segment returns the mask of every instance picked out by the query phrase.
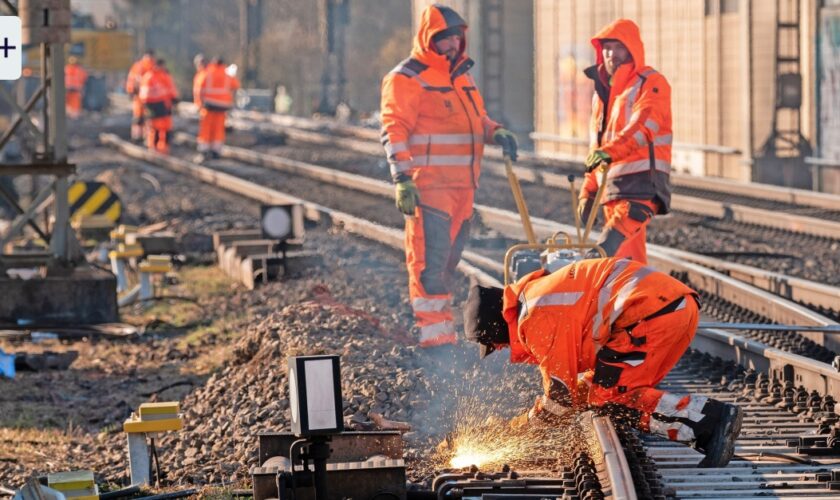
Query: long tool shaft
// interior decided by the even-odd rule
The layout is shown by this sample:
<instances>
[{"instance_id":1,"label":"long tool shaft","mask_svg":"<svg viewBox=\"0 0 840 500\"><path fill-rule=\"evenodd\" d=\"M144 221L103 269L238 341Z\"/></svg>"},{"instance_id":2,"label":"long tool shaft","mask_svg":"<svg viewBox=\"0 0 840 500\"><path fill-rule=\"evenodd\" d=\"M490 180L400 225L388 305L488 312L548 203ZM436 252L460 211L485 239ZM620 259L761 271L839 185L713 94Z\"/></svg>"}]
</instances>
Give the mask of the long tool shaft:
<instances>
[{"instance_id":1,"label":"long tool shaft","mask_svg":"<svg viewBox=\"0 0 840 500\"><path fill-rule=\"evenodd\" d=\"M769 324L751 323L707 322L699 322L698 328L733 330L750 330L773 331L819 332L834 334L840 334L840 325L836 324L820 326L812 325L805 326L797 325Z\"/></svg>"},{"instance_id":2,"label":"long tool shaft","mask_svg":"<svg viewBox=\"0 0 840 500\"><path fill-rule=\"evenodd\" d=\"M572 201L572 206L574 214L575 226L577 234L579 244L585 244L582 236L581 219L581 215L579 212L579 202L575 187L574 179L574 175L569 175L568 178L570 185L570 190Z\"/></svg>"},{"instance_id":3,"label":"long tool shaft","mask_svg":"<svg viewBox=\"0 0 840 500\"><path fill-rule=\"evenodd\" d=\"M607 163L602 162L599 168L601 169L601 181L599 185L593 206L588 218L582 241L582 243L588 241L591 230L598 212L606 185L609 167Z\"/></svg>"},{"instance_id":4,"label":"long tool shaft","mask_svg":"<svg viewBox=\"0 0 840 500\"><path fill-rule=\"evenodd\" d=\"M520 216L528 243L536 245L537 241L531 223L530 217L524 197L522 193L520 184L513 170L511 158L505 154L504 158L506 174L510 184L511 188Z\"/></svg>"}]
</instances>

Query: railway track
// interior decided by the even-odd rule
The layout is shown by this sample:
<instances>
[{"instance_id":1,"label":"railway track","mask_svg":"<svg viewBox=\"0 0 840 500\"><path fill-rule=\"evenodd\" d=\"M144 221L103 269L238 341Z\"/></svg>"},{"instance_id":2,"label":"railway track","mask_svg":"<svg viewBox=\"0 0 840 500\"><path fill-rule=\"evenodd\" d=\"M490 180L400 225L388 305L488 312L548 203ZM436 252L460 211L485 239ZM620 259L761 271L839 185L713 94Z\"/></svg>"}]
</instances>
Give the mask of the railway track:
<instances>
[{"instance_id":1,"label":"railway track","mask_svg":"<svg viewBox=\"0 0 840 500\"><path fill-rule=\"evenodd\" d=\"M796 215L745 207L741 212L733 211L731 206L708 200L694 199L691 207L701 207L691 213L677 211L668 216L654 219L648 231L650 241L663 246L676 248L720 260L774 271L779 274L835 286L840 285L840 241L837 237L819 236L823 222L809 220ZM354 138L328 136L314 132L283 128L289 140L289 146L280 148L273 146L269 138L264 145L257 144L251 149L303 159L307 158L322 145L319 163L327 163L335 169L383 179L387 177L379 145ZM531 213L552 220L571 221L573 217L568 200L569 177L555 168L515 167L527 199L540 201L532 204ZM516 208L508 192L502 163L487 160L483 166L484 175L477 196L477 202L510 209ZM274 126L240 120L239 125L250 131L262 129L276 137L279 129ZM797 232L807 227L812 234ZM741 217L748 212L756 217ZM330 156L324 151L337 151ZM339 155L338 150L348 153ZM294 138L302 135L300 141ZM832 228L827 234L834 234Z\"/></svg>"},{"instance_id":2,"label":"railway track","mask_svg":"<svg viewBox=\"0 0 840 500\"><path fill-rule=\"evenodd\" d=\"M822 326L835 323L838 315L835 309L840 297L840 289L820 285L803 280L794 280L782 275L771 275L761 270L744 266L738 268L739 274L730 269L723 271L748 278L754 286L746 286L720 272L702 269L698 264L708 264L715 261L699 255L683 252L674 252L664 247L650 246L650 260L659 268L691 279L691 284L709 297L722 296L713 303L719 306L719 320L727 321L736 307L761 313L753 318L755 322ZM298 161L290 160L240 148L225 147L223 156L232 160L311 179L320 185L300 187L312 193L328 184L378 197L392 197L392 187L387 183L361 176ZM499 277L503 271L500 263L505 249L523 238L519 217L514 213L482 205L475 205L484 225L502 234L506 240L492 242L490 250L482 249L480 253L469 252L465 257L471 263L496 272ZM831 362L835 355L832 351L840 351L840 342L830 335L814 332L803 335L793 333L771 334L755 331L748 334L779 347L787 346L802 354L812 356L822 361ZM534 228L540 238L546 238L560 231L573 235L574 228L539 218L533 218ZM401 216L390 211L383 215L378 212L382 202L368 202L376 208L371 215L384 224L401 225ZM191 138L185 134L177 134L175 143L191 144ZM284 184L281 179L265 176L259 181L280 185ZM470 246L481 247L482 242L474 239ZM760 293L757 287L762 288L770 293ZM774 295L788 300L774 300ZM815 308L818 312L809 311L809 306ZM248 175L255 175L251 170Z\"/></svg>"},{"instance_id":3,"label":"railway track","mask_svg":"<svg viewBox=\"0 0 840 500\"><path fill-rule=\"evenodd\" d=\"M796 407L803 393L811 397L814 390L820 397L840 392L840 376L828 365L720 331L699 331L696 346L706 352L751 366L768 375L762 387L770 394L780 393L783 400L787 394ZM327 218L351 231L397 248L403 246L400 231L375 224L316 203L307 202L230 174L191 164L181 159L164 157L121 141L113 136L102 136L103 141L134 157L162 166L263 203L300 202L306 207L308 217L318 219ZM650 476L652 481L644 486L652 491L679 491L680 496L690 496L697 492L713 497L723 491L716 485L698 486L673 471L687 469L683 466L692 460L691 455L683 448L668 450L666 445L649 440L639 445L631 435L620 438L626 447L634 447L632 463L619 463L612 473L615 478ZM761 387L748 372L740 371L722 361L695 355L686 367L681 366L664 382L674 389L695 390L689 385L692 369L713 377L720 373L731 373L746 386L751 382L754 386ZM793 472L806 479L799 481L818 498L834 481L829 460L816 460L805 464L797 464L800 468ZM715 284L711 287L724 294L738 294L750 288L730 278L715 281L701 266L680 261L672 257L659 257L673 267L689 274L689 279L703 276ZM465 257L475 265L463 264L459 269L487 283L498 283L499 265L484 256L468 253ZM518 229L515 214L488 207L480 207L482 217L488 216L502 228L509 227L511 232ZM733 466L717 472L737 483L742 476L744 467L780 468L787 459L768 465L736 462ZM614 483L607 482L606 469L597 467L613 452L603 452L603 456L591 458L603 492L606 483L606 496L618 498L632 498L628 496L613 496ZM814 422L805 422L798 426L786 426L791 419L781 410L770 412L783 428L793 429L785 437L814 428ZM801 321L811 313L793 307L786 309L775 303L766 310L760 310L764 314L797 316ZM784 481L787 475L762 472L757 474L761 478ZM680 467L665 465L668 453L681 458ZM556 230L556 224L538 220L538 231ZM710 382L697 390L720 393L721 387ZM763 418L764 410L748 406L748 412ZM789 452L794 448L777 445L773 450ZM320 175L336 177L335 172L325 168ZM599 443L611 450L608 440L599 438ZM364 181L365 188L375 192L375 185ZM827 398L822 398L822 405L828 407ZM663 476L659 483L655 481L657 474ZM742 487L740 493L753 491ZM343 183L348 178L337 176ZM487 272L478 268L485 264ZM728 292L723 284L733 288ZM714 490L702 490L711 487L719 488ZM358 184L361 179L350 179ZM296 165L298 169L310 166ZM652 472L654 461L657 468Z\"/></svg>"},{"instance_id":4,"label":"railway track","mask_svg":"<svg viewBox=\"0 0 840 500\"><path fill-rule=\"evenodd\" d=\"M840 238L840 197L829 194L755 183L745 183L729 180L673 173L672 180L675 197L672 202L673 209L715 217L729 217L737 221L818 236ZM336 145L364 153L382 156L378 130L316 120L255 112L237 111L234 115L233 125L245 128L252 127L254 122L269 126L261 129L276 132L281 132L296 140L326 145ZM580 162L558 161L546 157L525 153L518 173L523 180L529 180L553 187L567 188L566 176L570 174L581 175ZM485 153L493 172L503 173L503 166L497 162L502 159L498 148L490 147ZM768 220L768 212L774 214Z\"/></svg>"}]
</instances>

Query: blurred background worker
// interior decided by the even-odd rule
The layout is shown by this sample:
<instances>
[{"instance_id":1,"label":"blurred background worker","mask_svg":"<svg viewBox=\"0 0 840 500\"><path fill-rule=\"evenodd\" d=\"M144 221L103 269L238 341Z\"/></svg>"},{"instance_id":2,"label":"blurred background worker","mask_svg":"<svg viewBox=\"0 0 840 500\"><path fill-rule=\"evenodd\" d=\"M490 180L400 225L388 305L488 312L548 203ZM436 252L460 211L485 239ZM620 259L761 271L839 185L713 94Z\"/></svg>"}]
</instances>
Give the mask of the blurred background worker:
<instances>
[{"instance_id":1,"label":"blurred background worker","mask_svg":"<svg viewBox=\"0 0 840 500\"><path fill-rule=\"evenodd\" d=\"M200 90L199 81L206 67L206 60L204 54L198 54L193 58L193 63L196 71L193 80L192 85L193 101L196 106L200 107Z\"/></svg>"},{"instance_id":2,"label":"blurred background worker","mask_svg":"<svg viewBox=\"0 0 840 500\"><path fill-rule=\"evenodd\" d=\"M154 57L154 51L150 49L145 52L143 56L131 66L126 81L125 90L133 98L132 105L132 115L131 138L134 141L141 141L143 137L145 109L143 104L139 97L140 84L143 75L153 67L155 62Z\"/></svg>"},{"instance_id":3,"label":"blurred background worker","mask_svg":"<svg viewBox=\"0 0 840 500\"><path fill-rule=\"evenodd\" d=\"M487 116L481 96L469 71L474 62L466 56L465 21L453 9L433 4L424 10L410 56L383 78L381 96L382 140L396 187L396 205L406 216L405 241L410 297L416 323L420 331L420 346L427 347L457 342L451 309L451 279L469 235L474 193L478 183L484 143L504 143L511 157L517 156L515 136Z\"/></svg>"},{"instance_id":4,"label":"blurred background worker","mask_svg":"<svg viewBox=\"0 0 840 500\"><path fill-rule=\"evenodd\" d=\"M586 220L594 205L600 176L596 169L603 163L609 165L604 202L605 223L598 243L609 256L627 257L646 264L646 227L653 215L668 213L670 206L669 180L672 144L670 86L664 76L645 64L644 48L637 25L628 19L619 19L602 29L591 41L595 49L597 62L583 72L594 81L595 91L590 128L590 153L585 161L586 175L580 195L581 220Z\"/></svg>"},{"instance_id":5,"label":"blurred background worker","mask_svg":"<svg viewBox=\"0 0 840 500\"><path fill-rule=\"evenodd\" d=\"M172 110L177 100L177 90L170 75L166 69L164 59L158 59L149 71L142 76L138 97L144 105L149 119L147 126L147 145L150 150L155 150L163 154L169 154L169 134L172 128Z\"/></svg>"},{"instance_id":6,"label":"blurred background worker","mask_svg":"<svg viewBox=\"0 0 840 500\"><path fill-rule=\"evenodd\" d=\"M87 72L79 63L78 59L74 56L70 56L65 67L65 83L66 91L65 100L67 117L71 119L78 119L81 115L84 89L88 76Z\"/></svg>"},{"instance_id":7,"label":"blurred background worker","mask_svg":"<svg viewBox=\"0 0 840 500\"><path fill-rule=\"evenodd\" d=\"M199 162L207 159L209 154L211 158L219 158L225 139L225 122L226 112L233 107L235 91L241 86L236 77L227 73L222 59L217 57L212 60L197 77L195 85L198 89L198 103L200 107L199 124L199 131L197 139L197 147L199 154Z\"/></svg>"},{"instance_id":8,"label":"blurred background worker","mask_svg":"<svg viewBox=\"0 0 840 500\"><path fill-rule=\"evenodd\" d=\"M692 341L698 322L698 305L696 293L676 279L627 259L608 258L579 261L548 275L542 269L503 289L472 286L463 312L467 338L480 343L482 357L499 348L511 347L511 361L538 364L542 373L544 392L529 412L511 422L514 429L534 425L557 425L569 419L574 410L587 406L609 406L629 416L630 423L640 430L690 444L706 455L699 465L703 467L723 467L731 460L742 419L740 407L702 396L673 394L654 388L674 366Z\"/></svg>"}]
</instances>

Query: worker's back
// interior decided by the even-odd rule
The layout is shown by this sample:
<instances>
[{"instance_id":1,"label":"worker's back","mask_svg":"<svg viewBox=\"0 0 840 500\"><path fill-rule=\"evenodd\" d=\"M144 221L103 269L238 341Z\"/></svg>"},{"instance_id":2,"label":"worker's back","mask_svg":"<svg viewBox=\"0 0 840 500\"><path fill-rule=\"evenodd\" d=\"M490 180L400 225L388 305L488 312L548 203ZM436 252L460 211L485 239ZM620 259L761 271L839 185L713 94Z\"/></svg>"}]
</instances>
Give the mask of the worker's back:
<instances>
[{"instance_id":1,"label":"worker's back","mask_svg":"<svg viewBox=\"0 0 840 500\"><path fill-rule=\"evenodd\" d=\"M199 98L202 106L212 111L225 111L231 109L233 106L235 92L239 87L239 83L237 79L227 74L223 65L219 64L209 64L199 77L197 83L200 88Z\"/></svg>"}]
</instances>

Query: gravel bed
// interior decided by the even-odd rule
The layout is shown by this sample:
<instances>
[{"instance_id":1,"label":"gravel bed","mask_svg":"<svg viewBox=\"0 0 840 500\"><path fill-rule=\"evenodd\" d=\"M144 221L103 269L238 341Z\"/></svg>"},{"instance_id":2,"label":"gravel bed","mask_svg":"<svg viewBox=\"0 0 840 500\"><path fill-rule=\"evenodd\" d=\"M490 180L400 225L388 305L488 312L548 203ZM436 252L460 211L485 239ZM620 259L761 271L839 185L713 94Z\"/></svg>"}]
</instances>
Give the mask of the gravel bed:
<instances>
[{"instance_id":1,"label":"gravel bed","mask_svg":"<svg viewBox=\"0 0 840 500\"><path fill-rule=\"evenodd\" d=\"M51 444L49 453L38 450L7 458L0 452L0 485L17 487L30 475L77 468L91 468L102 482L127 485L127 458L120 423L143 399L181 399L185 430L163 438L159 446L167 485L248 484L248 470L256 461L258 431L288 431L289 412L286 394L286 356L300 354L341 353L345 420L349 428L371 428L370 412L411 423L413 428L405 436L409 475L415 481L427 480L432 470L445 465L436 457L435 446L465 419L493 415L506 419L527 408L540 391L539 374L533 366L510 366L501 354L480 363L473 344L425 350L416 349L402 254L329 227L309 227L306 246L324 255L324 266L293 274L250 293L232 284L230 294L204 305L210 317L231 313L237 316L227 330L208 336L189 350L178 349L178 342L185 332L162 332L131 343L89 343L82 348L86 360L65 372L46 372L21 375L13 381L0 380L0 385L14 386L16 394L30 393L30 397L8 400L19 415L65 406L67 410L22 427L3 427L1 439L19 440L29 432L58 432L59 444ZM211 231L255 225L259 207L187 179L125 158L82 137L70 158L79 165L81 178L106 180L123 199L127 222L145 224L166 221L185 251L199 256L208 251ZM201 357L218 354L223 367L209 376L190 376L182 390L158 393L156 389ZM462 277L456 283L456 302L463 301L468 283ZM154 375L157 364L176 370ZM61 348L80 348L79 342Z\"/></svg>"}]
</instances>

